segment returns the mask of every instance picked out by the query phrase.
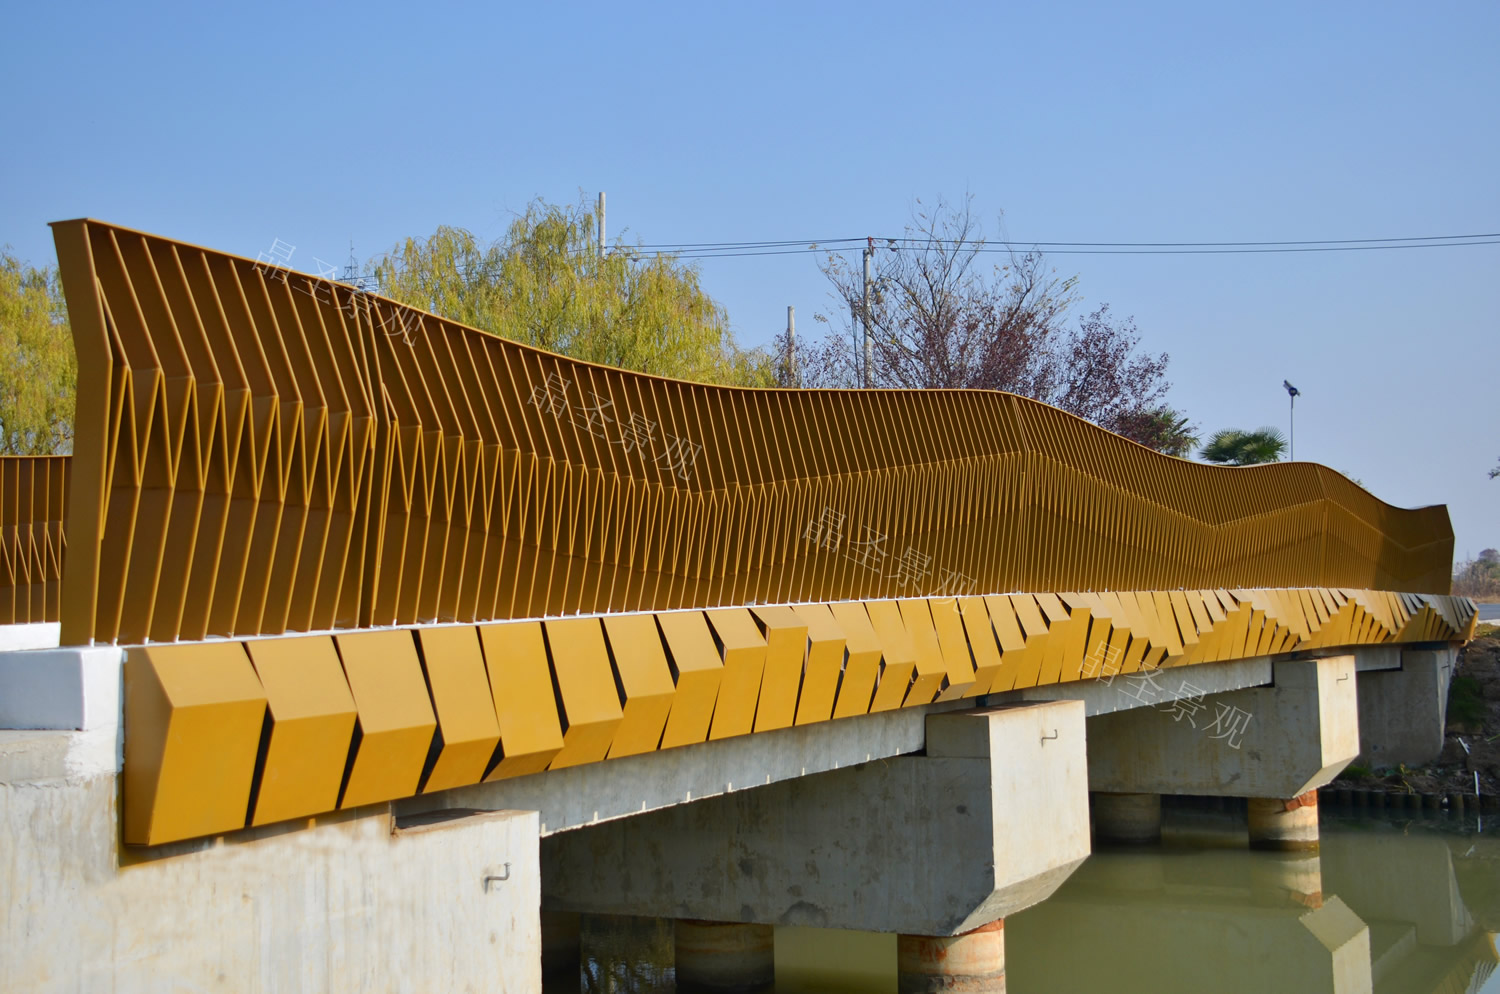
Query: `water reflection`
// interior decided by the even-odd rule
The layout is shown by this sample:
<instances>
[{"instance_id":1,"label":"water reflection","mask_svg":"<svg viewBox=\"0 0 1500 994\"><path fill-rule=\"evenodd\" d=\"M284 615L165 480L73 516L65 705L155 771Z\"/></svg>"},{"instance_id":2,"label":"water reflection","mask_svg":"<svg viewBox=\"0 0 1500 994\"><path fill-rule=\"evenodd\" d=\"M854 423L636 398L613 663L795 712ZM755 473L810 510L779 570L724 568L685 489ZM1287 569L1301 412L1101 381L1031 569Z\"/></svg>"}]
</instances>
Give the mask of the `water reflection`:
<instances>
[{"instance_id":1,"label":"water reflection","mask_svg":"<svg viewBox=\"0 0 1500 994\"><path fill-rule=\"evenodd\" d=\"M1260 853L1238 848L1244 822L1228 813L1178 812L1168 826L1161 849L1097 852L1047 902L1011 917L1006 923L1007 985L1011 994L1054 992L1290 992L1403 994L1500 991L1495 937L1500 927L1500 841L1467 826L1434 821L1395 822L1343 819L1324 814L1322 850L1315 854ZM776 929L777 994L895 992L894 936L804 928ZM585 961L581 989L591 994L662 994L673 990L671 923L650 919L584 918L582 939ZM548 984L548 994L571 993L571 985Z\"/></svg>"}]
</instances>

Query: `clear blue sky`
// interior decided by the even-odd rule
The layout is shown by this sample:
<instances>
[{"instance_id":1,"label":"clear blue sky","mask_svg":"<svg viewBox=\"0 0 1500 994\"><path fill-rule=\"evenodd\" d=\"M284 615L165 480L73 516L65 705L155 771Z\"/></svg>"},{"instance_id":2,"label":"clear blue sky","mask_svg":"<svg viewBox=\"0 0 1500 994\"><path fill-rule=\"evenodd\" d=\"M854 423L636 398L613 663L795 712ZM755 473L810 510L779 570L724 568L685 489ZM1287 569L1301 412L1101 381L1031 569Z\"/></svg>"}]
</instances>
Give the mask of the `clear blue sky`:
<instances>
[{"instance_id":1,"label":"clear blue sky","mask_svg":"<svg viewBox=\"0 0 1500 994\"><path fill-rule=\"evenodd\" d=\"M351 237L362 259L446 222L494 237L531 198L565 201L607 190L611 232L648 242L825 238L898 233L915 198L973 196L991 231L1027 241L1222 241L1382 237L1500 231L1500 3L1431 4L797 4L418 5L16 4L7 11L0 49L5 147L0 162L0 241L36 263L53 261L46 221L88 215L251 256L280 239L295 246L298 268L346 261ZM1287 423L1283 377L1298 385L1297 454L1351 473L1392 504L1449 503L1460 556L1500 544L1500 483L1484 475L1500 456L1500 246L1405 251L1245 256L1056 256L1058 270L1079 275L1086 299L1134 316L1149 348L1171 352L1172 400L1208 429ZM812 256L704 261L703 278L748 344L768 340L795 304L803 331L830 302Z\"/></svg>"}]
</instances>

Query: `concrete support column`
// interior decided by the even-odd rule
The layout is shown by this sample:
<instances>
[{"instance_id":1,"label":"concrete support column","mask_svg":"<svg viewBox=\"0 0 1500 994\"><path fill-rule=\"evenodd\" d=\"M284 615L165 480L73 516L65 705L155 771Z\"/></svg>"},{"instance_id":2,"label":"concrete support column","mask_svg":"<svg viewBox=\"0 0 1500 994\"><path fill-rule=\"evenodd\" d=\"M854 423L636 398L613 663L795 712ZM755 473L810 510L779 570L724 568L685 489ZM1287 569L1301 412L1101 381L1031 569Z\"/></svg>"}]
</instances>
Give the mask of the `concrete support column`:
<instances>
[{"instance_id":1,"label":"concrete support column","mask_svg":"<svg viewBox=\"0 0 1500 994\"><path fill-rule=\"evenodd\" d=\"M1271 686L1203 696L1189 707L1170 709L1146 706L1089 717L1087 735L1089 788L1099 792L1178 794L1224 797L1296 798L1331 781L1359 752L1360 716L1353 655L1273 662Z\"/></svg>"},{"instance_id":2,"label":"concrete support column","mask_svg":"<svg viewBox=\"0 0 1500 994\"><path fill-rule=\"evenodd\" d=\"M1161 838L1162 814L1161 794L1151 793L1124 793L1096 792L1091 795L1094 833L1096 840L1103 843L1147 845L1159 843Z\"/></svg>"},{"instance_id":3,"label":"concrete support column","mask_svg":"<svg viewBox=\"0 0 1500 994\"><path fill-rule=\"evenodd\" d=\"M774 981L774 948L773 927L769 925L714 922L679 919L675 923L675 967L677 990L685 992L714 992L718 994L759 991L770 987Z\"/></svg>"},{"instance_id":4,"label":"concrete support column","mask_svg":"<svg viewBox=\"0 0 1500 994\"><path fill-rule=\"evenodd\" d=\"M956 936L922 936L899 934L897 942L897 987L899 994L938 994L942 992L960 991L978 994L1002 994L1006 990L1003 920L999 920Z\"/></svg>"},{"instance_id":5,"label":"concrete support column","mask_svg":"<svg viewBox=\"0 0 1500 994\"><path fill-rule=\"evenodd\" d=\"M576 912L558 912L542 911L541 916L541 948L543 975L549 979L559 979L570 978L577 982L581 965L581 915Z\"/></svg>"},{"instance_id":6,"label":"concrete support column","mask_svg":"<svg viewBox=\"0 0 1500 994\"><path fill-rule=\"evenodd\" d=\"M1444 744L1448 688L1456 660L1456 650L1450 647L1417 650L1394 647L1377 647L1358 651L1358 699L1361 760L1372 767L1419 766L1435 760Z\"/></svg>"},{"instance_id":7,"label":"concrete support column","mask_svg":"<svg viewBox=\"0 0 1500 994\"><path fill-rule=\"evenodd\" d=\"M1249 842L1252 848L1279 850L1308 850L1317 848L1319 837L1317 792L1313 790L1291 799L1247 798Z\"/></svg>"},{"instance_id":8,"label":"concrete support column","mask_svg":"<svg viewBox=\"0 0 1500 994\"><path fill-rule=\"evenodd\" d=\"M929 935L960 935L1047 899L1089 854L1089 836L1083 703L1065 700L929 715L925 755L894 757L555 833L543 840L542 873L543 906L548 910Z\"/></svg>"}]
</instances>

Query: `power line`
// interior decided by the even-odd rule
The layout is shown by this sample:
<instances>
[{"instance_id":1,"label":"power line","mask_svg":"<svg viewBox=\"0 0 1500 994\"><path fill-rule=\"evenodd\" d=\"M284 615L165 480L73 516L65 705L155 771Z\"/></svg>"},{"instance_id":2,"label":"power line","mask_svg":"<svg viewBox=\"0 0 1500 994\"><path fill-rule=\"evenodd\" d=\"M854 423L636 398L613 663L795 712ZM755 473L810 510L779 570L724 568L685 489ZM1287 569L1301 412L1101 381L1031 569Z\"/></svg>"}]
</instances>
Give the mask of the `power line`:
<instances>
[{"instance_id":1,"label":"power line","mask_svg":"<svg viewBox=\"0 0 1500 994\"><path fill-rule=\"evenodd\" d=\"M1316 239L1259 241L1157 242L1028 241L1009 239L944 239L936 236L918 237L908 236L872 236L885 247L892 245L928 245L932 244L1021 247L1138 248L1198 248L1360 245L1364 244L1438 242L1477 239L1500 239L1500 232L1467 234L1346 239ZM662 252L672 250L701 250L771 248L795 246L816 250L831 245L866 241L869 235L850 238L822 239L787 239L772 241L748 241L643 243L634 247Z\"/></svg>"},{"instance_id":2,"label":"power line","mask_svg":"<svg viewBox=\"0 0 1500 994\"><path fill-rule=\"evenodd\" d=\"M1381 238L1262 241L1195 242L1085 242L994 240L975 239L949 240L933 237L875 237L876 251L919 250L937 245L955 247L968 245L973 253L995 254L1044 249L1046 255L1180 255L1277 254L1475 247L1500 244L1500 232ZM676 243L649 243L620 247L619 252L641 258L670 258L682 260L701 260L847 252L865 248L872 240L868 236L852 238ZM467 281L489 274L490 266L471 272L463 268L458 275ZM363 289L372 289L378 278L365 275Z\"/></svg>"},{"instance_id":3,"label":"power line","mask_svg":"<svg viewBox=\"0 0 1500 994\"><path fill-rule=\"evenodd\" d=\"M1287 243L1261 248L1246 247L1222 248L1193 247L1171 248L1122 247L1118 248L1048 248L1046 255L1193 255L1337 252L1471 247L1500 244L1500 237L1465 241L1413 242L1364 245L1352 244L1322 245L1303 245ZM859 247L830 248L825 244L817 244L798 249L698 251L677 251L663 250L639 253L644 256L656 257L667 256L679 259L706 259L854 251ZM1043 243L1002 242L978 245L970 251L984 254L1011 253L1019 249L1043 248Z\"/></svg>"}]
</instances>

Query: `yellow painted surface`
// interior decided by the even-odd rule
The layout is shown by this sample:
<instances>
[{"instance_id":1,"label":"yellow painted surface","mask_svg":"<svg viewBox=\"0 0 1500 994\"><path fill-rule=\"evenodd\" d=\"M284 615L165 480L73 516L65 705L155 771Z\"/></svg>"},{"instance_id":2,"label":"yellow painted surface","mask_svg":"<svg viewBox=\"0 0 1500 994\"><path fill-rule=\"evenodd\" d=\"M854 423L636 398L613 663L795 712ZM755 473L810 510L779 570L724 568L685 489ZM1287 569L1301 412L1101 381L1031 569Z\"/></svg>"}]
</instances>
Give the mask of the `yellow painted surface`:
<instances>
[{"instance_id":1,"label":"yellow painted surface","mask_svg":"<svg viewBox=\"0 0 1500 994\"><path fill-rule=\"evenodd\" d=\"M578 618L543 622L544 631L562 705L564 726L562 750L554 756L549 768L556 769L605 759L623 714L600 621L596 618Z\"/></svg>"},{"instance_id":2,"label":"yellow painted surface","mask_svg":"<svg viewBox=\"0 0 1500 994\"><path fill-rule=\"evenodd\" d=\"M337 635L334 639L356 704L361 737L339 807L344 809L415 795L437 724L410 630L381 630Z\"/></svg>"},{"instance_id":3,"label":"yellow painted surface","mask_svg":"<svg viewBox=\"0 0 1500 994\"><path fill-rule=\"evenodd\" d=\"M760 625L767 645L763 675L754 725L756 732L789 727L794 723L803 676L803 670L808 642L808 626L789 608L782 606L757 606L750 609Z\"/></svg>"},{"instance_id":4,"label":"yellow painted surface","mask_svg":"<svg viewBox=\"0 0 1500 994\"><path fill-rule=\"evenodd\" d=\"M473 625L419 629L418 639L442 737L442 748L423 788L425 793L481 782L500 741L500 729L477 630Z\"/></svg>"},{"instance_id":5,"label":"yellow painted surface","mask_svg":"<svg viewBox=\"0 0 1500 994\"><path fill-rule=\"evenodd\" d=\"M902 706L926 705L936 699L943 686L947 673L934 626L928 601L924 599L902 599L897 602L901 620L910 636L915 653L915 674Z\"/></svg>"},{"instance_id":6,"label":"yellow painted surface","mask_svg":"<svg viewBox=\"0 0 1500 994\"><path fill-rule=\"evenodd\" d=\"M714 610L704 612L722 649L723 671L718 698L709 733L710 741L751 732L766 660L766 641L747 610L739 608Z\"/></svg>"},{"instance_id":7,"label":"yellow painted surface","mask_svg":"<svg viewBox=\"0 0 1500 994\"><path fill-rule=\"evenodd\" d=\"M677 692L655 618L647 614L605 616L603 621L606 637L623 693L622 718L608 752L608 759L654 751L659 747Z\"/></svg>"},{"instance_id":8,"label":"yellow painted surface","mask_svg":"<svg viewBox=\"0 0 1500 994\"><path fill-rule=\"evenodd\" d=\"M244 644L268 700L269 713L273 722L251 824L258 825L324 813L335 809L356 721L356 707L334 645L330 636L249 640Z\"/></svg>"},{"instance_id":9,"label":"yellow painted surface","mask_svg":"<svg viewBox=\"0 0 1500 994\"><path fill-rule=\"evenodd\" d=\"M991 617L982 597L964 597L958 599L964 634L975 662L974 681L965 693L964 697L976 697L988 693L993 682L1001 667L1001 655Z\"/></svg>"},{"instance_id":10,"label":"yellow painted surface","mask_svg":"<svg viewBox=\"0 0 1500 994\"><path fill-rule=\"evenodd\" d=\"M946 686L938 696L938 700L952 700L967 696L976 683L974 656L971 652L958 602L955 598L934 598L928 603L946 677Z\"/></svg>"},{"instance_id":11,"label":"yellow painted surface","mask_svg":"<svg viewBox=\"0 0 1500 994\"><path fill-rule=\"evenodd\" d=\"M124 667L125 772L123 790L125 842L149 845L234 830L245 826L259 742L266 709L266 696L241 643L235 641L129 649Z\"/></svg>"},{"instance_id":12,"label":"yellow painted surface","mask_svg":"<svg viewBox=\"0 0 1500 994\"><path fill-rule=\"evenodd\" d=\"M540 623L535 621L480 626L479 633L501 740L502 759L487 779L491 780L536 773L546 769L563 745L561 725L556 706L549 661Z\"/></svg>"},{"instance_id":13,"label":"yellow painted surface","mask_svg":"<svg viewBox=\"0 0 1500 994\"><path fill-rule=\"evenodd\" d=\"M882 667L883 651L864 604L846 601L829 605L832 615L846 637L846 654L842 678L839 685L833 717L838 718L865 714L872 710L872 702Z\"/></svg>"},{"instance_id":14,"label":"yellow painted surface","mask_svg":"<svg viewBox=\"0 0 1500 994\"><path fill-rule=\"evenodd\" d=\"M654 616L663 635L676 685L676 694L663 735L661 748L696 744L707 739L723 674L723 662L702 612L698 611L660 612Z\"/></svg>"},{"instance_id":15,"label":"yellow painted surface","mask_svg":"<svg viewBox=\"0 0 1500 994\"><path fill-rule=\"evenodd\" d=\"M844 661L846 640L844 632L826 604L795 605L792 610L806 627L808 644L805 670L795 720L797 726L831 719Z\"/></svg>"},{"instance_id":16,"label":"yellow painted surface","mask_svg":"<svg viewBox=\"0 0 1500 994\"><path fill-rule=\"evenodd\" d=\"M908 692L915 684L916 650L913 639L903 620L900 608L895 601L870 601L863 605L882 651L882 666L869 711L875 713L900 707L908 698Z\"/></svg>"}]
</instances>

